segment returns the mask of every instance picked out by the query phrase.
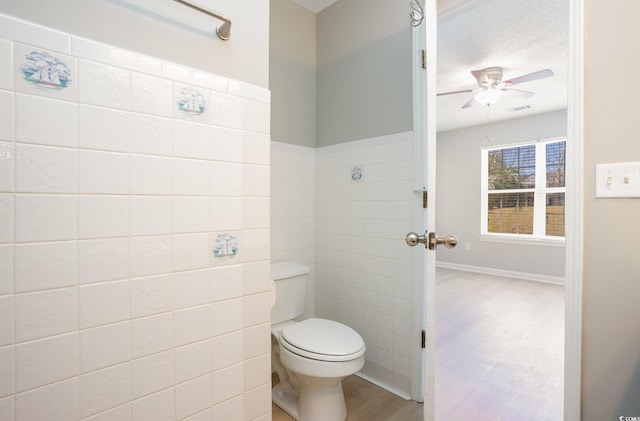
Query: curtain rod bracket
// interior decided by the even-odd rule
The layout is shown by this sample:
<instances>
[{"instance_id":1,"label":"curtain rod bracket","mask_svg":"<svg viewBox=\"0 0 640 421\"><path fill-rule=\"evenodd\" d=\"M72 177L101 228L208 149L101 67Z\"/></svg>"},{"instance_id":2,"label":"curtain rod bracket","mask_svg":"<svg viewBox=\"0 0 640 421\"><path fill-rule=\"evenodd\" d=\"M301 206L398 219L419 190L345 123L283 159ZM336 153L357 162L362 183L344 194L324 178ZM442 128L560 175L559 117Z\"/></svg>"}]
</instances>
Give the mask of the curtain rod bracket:
<instances>
[{"instance_id":1,"label":"curtain rod bracket","mask_svg":"<svg viewBox=\"0 0 640 421\"><path fill-rule=\"evenodd\" d=\"M219 38L226 41L230 38L231 20L228 18L220 14L190 2L186 0L173 0L202 13L222 21L224 22L216 27L216 33Z\"/></svg>"}]
</instances>

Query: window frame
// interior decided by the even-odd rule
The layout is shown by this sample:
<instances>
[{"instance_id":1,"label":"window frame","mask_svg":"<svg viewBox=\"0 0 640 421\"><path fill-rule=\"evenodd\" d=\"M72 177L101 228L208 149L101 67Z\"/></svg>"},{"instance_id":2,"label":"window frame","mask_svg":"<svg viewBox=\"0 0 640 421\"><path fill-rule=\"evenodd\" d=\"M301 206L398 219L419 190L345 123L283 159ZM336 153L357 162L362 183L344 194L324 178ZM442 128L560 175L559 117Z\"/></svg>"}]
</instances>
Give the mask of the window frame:
<instances>
[{"instance_id":1,"label":"window frame","mask_svg":"<svg viewBox=\"0 0 640 421\"><path fill-rule=\"evenodd\" d=\"M546 145L552 143L565 142L565 154L567 138L563 137L550 138L499 145L481 147L481 174L480 178L481 186L481 212L480 237L481 241L491 241L522 244L522 243L552 245L564 245L566 237L566 207L565 210L565 236L552 236L546 235L546 200L547 194L562 193L566 196L566 180L564 187L547 187L546 170ZM495 190L489 190L488 164L490 151L526 146L535 145L535 186L531 188ZM488 232L488 206L490 193L494 194L503 193L533 193L534 197L533 218L533 234L498 233ZM567 160L565 155L565 175Z\"/></svg>"}]
</instances>

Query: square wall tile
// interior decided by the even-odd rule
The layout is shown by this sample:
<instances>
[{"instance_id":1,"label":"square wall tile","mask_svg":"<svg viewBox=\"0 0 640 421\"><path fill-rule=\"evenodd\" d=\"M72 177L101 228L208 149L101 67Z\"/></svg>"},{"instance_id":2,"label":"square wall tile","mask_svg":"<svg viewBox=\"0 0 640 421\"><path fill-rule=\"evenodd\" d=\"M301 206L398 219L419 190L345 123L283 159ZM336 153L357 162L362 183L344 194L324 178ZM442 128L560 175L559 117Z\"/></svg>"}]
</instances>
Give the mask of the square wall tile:
<instances>
[{"instance_id":1,"label":"square wall tile","mask_svg":"<svg viewBox=\"0 0 640 421\"><path fill-rule=\"evenodd\" d=\"M211 340L211 353L212 369L214 371L240 363L243 361L243 335L242 331L235 331L235 332L228 334L215 337Z\"/></svg>"},{"instance_id":2,"label":"square wall tile","mask_svg":"<svg viewBox=\"0 0 640 421\"><path fill-rule=\"evenodd\" d=\"M156 314L171 311L174 306L174 295L173 280L171 274L157 276L131 279L131 311L134 318Z\"/></svg>"},{"instance_id":3,"label":"square wall tile","mask_svg":"<svg viewBox=\"0 0 640 421\"><path fill-rule=\"evenodd\" d=\"M242 165L238 164L218 162L212 162L210 165L210 194L216 196L241 196L243 193L243 187L242 178L243 174L242 169Z\"/></svg>"},{"instance_id":4,"label":"square wall tile","mask_svg":"<svg viewBox=\"0 0 640 421\"><path fill-rule=\"evenodd\" d=\"M241 298L240 298L217 302L211 304L211 312L212 334L214 336L220 335L242 329L243 325L243 303Z\"/></svg>"},{"instance_id":5,"label":"square wall tile","mask_svg":"<svg viewBox=\"0 0 640 421\"><path fill-rule=\"evenodd\" d=\"M130 102L131 111L167 117L173 116L173 91L172 82L158 77L132 72L131 77Z\"/></svg>"},{"instance_id":6,"label":"square wall tile","mask_svg":"<svg viewBox=\"0 0 640 421\"><path fill-rule=\"evenodd\" d=\"M171 349L174 344L174 339L175 333L173 320L173 316L170 312L132 320L131 324L132 338L132 357L136 358L157 353L163 351Z\"/></svg>"},{"instance_id":7,"label":"square wall tile","mask_svg":"<svg viewBox=\"0 0 640 421\"><path fill-rule=\"evenodd\" d=\"M14 199L12 194L0 194L0 244L13 242L14 234Z\"/></svg>"},{"instance_id":8,"label":"square wall tile","mask_svg":"<svg viewBox=\"0 0 640 421\"><path fill-rule=\"evenodd\" d=\"M15 402L14 396L10 396L6 398L0 399L0 418L9 420L14 418L15 408L14 410Z\"/></svg>"},{"instance_id":9,"label":"square wall tile","mask_svg":"<svg viewBox=\"0 0 640 421\"><path fill-rule=\"evenodd\" d=\"M210 348L211 346L209 340L196 343L177 348L175 350L176 383L180 383L208 374L211 370L211 355Z\"/></svg>"},{"instance_id":10,"label":"square wall tile","mask_svg":"<svg viewBox=\"0 0 640 421\"><path fill-rule=\"evenodd\" d=\"M16 390L19 392L73 377L78 375L79 356L78 347L78 333L70 333L16 345Z\"/></svg>"},{"instance_id":11,"label":"square wall tile","mask_svg":"<svg viewBox=\"0 0 640 421\"><path fill-rule=\"evenodd\" d=\"M172 266L172 244L171 237L165 236L155 236L153 237L136 237L130 238L130 272L132 277L137 277L153 275L157 274L170 273Z\"/></svg>"},{"instance_id":12,"label":"square wall tile","mask_svg":"<svg viewBox=\"0 0 640 421\"><path fill-rule=\"evenodd\" d=\"M51 419L70 420L79 418L79 382L77 378L73 378L63 381L42 387L23 393L16 395L16 420L38 420Z\"/></svg>"},{"instance_id":13,"label":"square wall tile","mask_svg":"<svg viewBox=\"0 0 640 421\"><path fill-rule=\"evenodd\" d=\"M0 90L0 140L13 141L15 138L15 94L12 92Z\"/></svg>"},{"instance_id":14,"label":"square wall tile","mask_svg":"<svg viewBox=\"0 0 640 421\"><path fill-rule=\"evenodd\" d=\"M123 68L130 69L150 74L161 75L161 60L129 51L106 44L75 36L71 36L71 53L76 56L85 58Z\"/></svg>"},{"instance_id":15,"label":"square wall tile","mask_svg":"<svg viewBox=\"0 0 640 421\"><path fill-rule=\"evenodd\" d=\"M239 197L213 197L209 199L209 231L239 230L243 228L243 199Z\"/></svg>"},{"instance_id":16,"label":"square wall tile","mask_svg":"<svg viewBox=\"0 0 640 421\"><path fill-rule=\"evenodd\" d=\"M129 400L126 403L117 407L111 409L83 419L83 421L131 421L131 404Z\"/></svg>"},{"instance_id":17,"label":"square wall tile","mask_svg":"<svg viewBox=\"0 0 640 421\"><path fill-rule=\"evenodd\" d=\"M207 375L176 386L176 416L179 420L202 411L211 406L212 402L212 389L211 376Z\"/></svg>"},{"instance_id":18,"label":"square wall tile","mask_svg":"<svg viewBox=\"0 0 640 421\"><path fill-rule=\"evenodd\" d=\"M175 345L178 346L189 344L207 339L211 333L211 318L209 305L205 305L176 311L174 313L175 335Z\"/></svg>"},{"instance_id":19,"label":"square wall tile","mask_svg":"<svg viewBox=\"0 0 640 421\"><path fill-rule=\"evenodd\" d=\"M241 129L243 121L243 107L242 98L234 95L225 94L220 92L212 91L211 94L211 103L209 121L212 125L216 126Z\"/></svg>"},{"instance_id":20,"label":"square wall tile","mask_svg":"<svg viewBox=\"0 0 640 421\"><path fill-rule=\"evenodd\" d=\"M63 288L15 295L15 333L17 342L21 342L73 331L78 329L78 300L76 288Z\"/></svg>"},{"instance_id":21,"label":"square wall tile","mask_svg":"<svg viewBox=\"0 0 640 421\"><path fill-rule=\"evenodd\" d=\"M245 131L242 136L243 162L257 164L266 165L270 165L270 138L268 134Z\"/></svg>"},{"instance_id":22,"label":"square wall tile","mask_svg":"<svg viewBox=\"0 0 640 421\"><path fill-rule=\"evenodd\" d=\"M270 199L267 197L255 197L251 198L244 198L242 201L242 226L244 229L265 228L269 228L270 224Z\"/></svg>"},{"instance_id":23,"label":"square wall tile","mask_svg":"<svg viewBox=\"0 0 640 421\"><path fill-rule=\"evenodd\" d=\"M15 350L13 346L0 347L0 398L11 395L15 392L15 386L14 382L15 374L15 365L14 361L15 355ZM10 419L10 417L5 418L0 418L1 419ZM1 411L0 416L2 416Z\"/></svg>"},{"instance_id":24,"label":"square wall tile","mask_svg":"<svg viewBox=\"0 0 640 421\"><path fill-rule=\"evenodd\" d=\"M134 236L149 235L168 234L172 232L172 198L167 196L130 196L130 234Z\"/></svg>"},{"instance_id":25,"label":"square wall tile","mask_svg":"<svg viewBox=\"0 0 640 421\"><path fill-rule=\"evenodd\" d=\"M244 384L245 390L250 390L271 381L271 355L268 353L258 357L246 360L243 367L244 375Z\"/></svg>"},{"instance_id":26,"label":"square wall tile","mask_svg":"<svg viewBox=\"0 0 640 421\"><path fill-rule=\"evenodd\" d=\"M174 385L174 355L173 351L168 351L161 353L152 355L147 357L136 359L132 361L132 384L133 398L136 399L167 388ZM134 414L136 405L134 402Z\"/></svg>"},{"instance_id":27,"label":"square wall tile","mask_svg":"<svg viewBox=\"0 0 640 421\"><path fill-rule=\"evenodd\" d=\"M129 110L129 70L91 61L81 59L79 65L80 76L79 93L79 102L123 110Z\"/></svg>"},{"instance_id":28,"label":"square wall tile","mask_svg":"<svg viewBox=\"0 0 640 421\"><path fill-rule=\"evenodd\" d=\"M80 104L79 109L79 125L78 134L79 138L78 143L81 148L113 151L120 152L129 152L130 130L130 114L126 112Z\"/></svg>"},{"instance_id":29,"label":"square wall tile","mask_svg":"<svg viewBox=\"0 0 640 421\"><path fill-rule=\"evenodd\" d=\"M209 161L187 159L173 159L173 195L180 195L206 196L209 192Z\"/></svg>"},{"instance_id":30,"label":"square wall tile","mask_svg":"<svg viewBox=\"0 0 640 421\"><path fill-rule=\"evenodd\" d=\"M77 198L73 196L41 195L16 195L15 200L15 242L50 241L74 239L77 237Z\"/></svg>"},{"instance_id":31,"label":"square wall tile","mask_svg":"<svg viewBox=\"0 0 640 421\"><path fill-rule=\"evenodd\" d=\"M129 281L119 281L115 282L107 282L80 286L78 290L79 292L79 320L81 329L103 325L123 321L130 318L130 306Z\"/></svg>"},{"instance_id":32,"label":"square wall tile","mask_svg":"<svg viewBox=\"0 0 640 421\"><path fill-rule=\"evenodd\" d=\"M78 85L77 58L55 51L18 43L14 43L14 88L18 92L49 97L69 101L76 102L78 98Z\"/></svg>"},{"instance_id":33,"label":"square wall tile","mask_svg":"<svg viewBox=\"0 0 640 421\"><path fill-rule=\"evenodd\" d=\"M131 155L130 159L131 167L130 179L131 183L130 192L133 194L156 195L170 195L172 190L172 160L168 158L154 156L138 155Z\"/></svg>"},{"instance_id":34,"label":"square wall tile","mask_svg":"<svg viewBox=\"0 0 640 421\"><path fill-rule=\"evenodd\" d=\"M271 409L271 384L269 383L259 387L246 391L244 400L245 406L244 411L246 419L250 419L258 421L263 421L269 417L269 413ZM266 418L259 419L260 416L264 416Z\"/></svg>"},{"instance_id":35,"label":"square wall tile","mask_svg":"<svg viewBox=\"0 0 640 421\"><path fill-rule=\"evenodd\" d=\"M98 151L79 150L79 193L107 194L125 194L129 193L129 154Z\"/></svg>"},{"instance_id":36,"label":"square wall tile","mask_svg":"<svg viewBox=\"0 0 640 421\"><path fill-rule=\"evenodd\" d=\"M199 233L195 234L173 235L173 271L193 270L207 268L209 265L209 237L208 233Z\"/></svg>"},{"instance_id":37,"label":"square wall tile","mask_svg":"<svg viewBox=\"0 0 640 421\"><path fill-rule=\"evenodd\" d=\"M243 118L243 129L254 132L266 134L270 134L270 104L245 98L242 99Z\"/></svg>"},{"instance_id":38,"label":"square wall tile","mask_svg":"<svg viewBox=\"0 0 640 421\"><path fill-rule=\"evenodd\" d=\"M127 238L116 238L112 239L101 239L82 241L78 241L78 279L80 284L87 284L115 280L121 280L129 277L129 242Z\"/></svg>"},{"instance_id":39,"label":"square wall tile","mask_svg":"<svg viewBox=\"0 0 640 421\"><path fill-rule=\"evenodd\" d=\"M13 43L5 39L0 39L0 89L13 90L13 49Z\"/></svg>"},{"instance_id":40,"label":"square wall tile","mask_svg":"<svg viewBox=\"0 0 640 421\"><path fill-rule=\"evenodd\" d=\"M244 412L244 399L242 395L241 395L234 398L224 401L217 405L213 407L213 419L216 420L220 419L230 421L245 421Z\"/></svg>"},{"instance_id":41,"label":"square wall tile","mask_svg":"<svg viewBox=\"0 0 640 421\"><path fill-rule=\"evenodd\" d=\"M0 192L12 192L14 189L14 159L15 150L13 142L4 142L0 141Z\"/></svg>"},{"instance_id":42,"label":"square wall tile","mask_svg":"<svg viewBox=\"0 0 640 421\"><path fill-rule=\"evenodd\" d=\"M104 326L92 329L88 329L80 331L80 373L85 373L117 364L125 362L131 359L131 325L129 321Z\"/></svg>"},{"instance_id":43,"label":"square wall tile","mask_svg":"<svg viewBox=\"0 0 640 421\"><path fill-rule=\"evenodd\" d=\"M174 156L178 157L202 159L208 160L210 156L211 140L211 130L209 125L188 122L184 122L175 120L173 124L173 150Z\"/></svg>"},{"instance_id":44,"label":"square wall tile","mask_svg":"<svg viewBox=\"0 0 640 421\"><path fill-rule=\"evenodd\" d=\"M151 116L138 114L130 114L130 151L134 153L150 154L168 156L172 154L173 141L172 134L172 120L170 119Z\"/></svg>"},{"instance_id":45,"label":"square wall tile","mask_svg":"<svg viewBox=\"0 0 640 421\"><path fill-rule=\"evenodd\" d=\"M17 144L15 163L16 168L15 191L30 193L77 193L77 181L78 175L77 164L78 160L76 150L66 148L21 144Z\"/></svg>"},{"instance_id":46,"label":"square wall tile","mask_svg":"<svg viewBox=\"0 0 640 421\"><path fill-rule=\"evenodd\" d=\"M34 96L18 94L16 98L16 141L30 143L35 143L44 145L77 147L78 125L78 119L77 104L68 102Z\"/></svg>"},{"instance_id":47,"label":"square wall tile","mask_svg":"<svg viewBox=\"0 0 640 421\"><path fill-rule=\"evenodd\" d=\"M10 243L5 245L0 245L0 295L9 294L14 291L14 246Z\"/></svg>"},{"instance_id":48,"label":"square wall tile","mask_svg":"<svg viewBox=\"0 0 640 421\"><path fill-rule=\"evenodd\" d=\"M210 159L215 161L232 162L241 162L243 159L243 132L239 130L219 127L211 127L211 152Z\"/></svg>"},{"instance_id":49,"label":"square wall tile","mask_svg":"<svg viewBox=\"0 0 640 421\"><path fill-rule=\"evenodd\" d=\"M242 266L238 265L233 266L219 267L210 269L210 281L211 285L210 290L210 301L221 301L242 296L243 292L243 271Z\"/></svg>"},{"instance_id":50,"label":"square wall tile","mask_svg":"<svg viewBox=\"0 0 640 421\"><path fill-rule=\"evenodd\" d=\"M204 232L208 230L209 224L209 200L205 197L173 197L173 233L200 232Z\"/></svg>"},{"instance_id":51,"label":"square wall tile","mask_svg":"<svg viewBox=\"0 0 640 421\"><path fill-rule=\"evenodd\" d=\"M9 295L0 297L0 347L3 346L15 343L14 326L15 321L14 316L15 312L14 307L14 297L12 296Z\"/></svg>"},{"instance_id":52,"label":"square wall tile","mask_svg":"<svg viewBox=\"0 0 640 421\"><path fill-rule=\"evenodd\" d=\"M208 268L203 270L183 271L173 273L173 286L174 308L179 309L201 305L209 303L210 289L209 272Z\"/></svg>"},{"instance_id":53,"label":"square wall tile","mask_svg":"<svg viewBox=\"0 0 640 421\"><path fill-rule=\"evenodd\" d=\"M245 196L269 196L270 190L270 180L269 167L261 165L244 165L242 175L242 191Z\"/></svg>"},{"instance_id":54,"label":"square wall tile","mask_svg":"<svg viewBox=\"0 0 640 421\"><path fill-rule=\"evenodd\" d=\"M262 293L245 296L243 298L243 321L244 327L248 327L264 323L268 323L270 321L271 295L270 293Z\"/></svg>"},{"instance_id":55,"label":"square wall tile","mask_svg":"<svg viewBox=\"0 0 640 421\"><path fill-rule=\"evenodd\" d=\"M84 196L79 196L78 211L79 215L78 228L78 234L80 239L107 237L123 237L129 235L129 205L127 196Z\"/></svg>"},{"instance_id":56,"label":"square wall tile","mask_svg":"<svg viewBox=\"0 0 640 421\"><path fill-rule=\"evenodd\" d=\"M243 380L244 378L242 364L238 364L217 371L211 374L213 397L213 404L217 404L241 394L244 392Z\"/></svg>"},{"instance_id":57,"label":"square wall tile","mask_svg":"<svg viewBox=\"0 0 640 421\"><path fill-rule=\"evenodd\" d=\"M244 358L245 360L256 357L263 354L269 354L271 350L271 324L268 322L263 324L254 326L249 328L243 329L244 353Z\"/></svg>"},{"instance_id":58,"label":"square wall tile","mask_svg":"<svg viewBox=\"0 0 640 421\"><path fill-rule=\"evenodd\" d=\"M134 401L132 405L133 420L137 421L160 420L166 417L166 414L172 414L175 410L175 388L169 388L167 389L144 397Z\"/></svg>"},{"instance_id":59,"label":"square wall tile","mask_svg":"<svg viewBox=\"0 0 640 421\"><path fill-rule=\"evenodd\" d=\"M130 401L131 397L131 368L130 363L125 363L80 376L80 413L81 417L86 417Z\"/></svg>"}]
</instances>

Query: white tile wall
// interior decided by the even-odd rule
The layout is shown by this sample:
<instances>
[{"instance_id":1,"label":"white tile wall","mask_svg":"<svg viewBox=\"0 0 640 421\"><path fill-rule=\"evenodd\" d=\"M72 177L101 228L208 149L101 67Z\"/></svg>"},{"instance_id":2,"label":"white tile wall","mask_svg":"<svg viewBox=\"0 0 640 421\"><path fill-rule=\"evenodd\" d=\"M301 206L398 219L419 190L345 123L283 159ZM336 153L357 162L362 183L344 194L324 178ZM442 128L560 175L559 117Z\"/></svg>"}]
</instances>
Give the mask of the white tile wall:
<instances>
[{"instance_id":1,"label":"white tile wall","mask_svg":"<svg viewBox=\"0 0 640 421\"><path fill-rule=\"evenodd\" d=\"M0 420L54 419L103 421L110 420L251 420L270 416L269 241L269 93L263 89L116 48L0 15ZM32 52L54 56L71 70L68 87L33 83L20 69ZM204 114L186 113L178 108L179 97L185 88L198 90L206 101ZM236 236L239 254L222 259L212 256L215 239L224 232Z\"/></svg>"},{"instance_id":2,"label":"white tile wall","mask_svg":"<svg viewBox=\"0 0 640 421\"><path fill-rule=\"evenodd\" d=\"M311 268L307 290L304 318L313 317L315 313L315 245L316 239L315 228L316 157L316 149L276 142L271 142L271 199L270 208L272 261L295 261L305 264Z\"/></svg>"},{"instance_id":3,"label":"white tile wall","mask_svg":"<svg viewBox=\"0 0 640 421\"><path fill-rule=\"evenodd\" d=\"M415 201L412 166L413 146L411 132L369 139L317 149L316 232L317 236L316 265L317 270L316 313L320 316L340 321L354 328L364 337L367 346L366 363L362 371L365 376L402 395L410 396L411 390L410 358L411 354L411 333L413 300L412 253L403 240L406 233L412 231ZM354 167L361 167L363 176L358 182L351 179L351 172Z\"/></svg>"},{"instance_id":4,"label":"white tile wall","mask_svg":"<svg viewBox=\"0 0 640 421\"><path fill-rule=\"evenodd\" d=\"M413 152L411 132L378 138L368 139L317 149L306 148L275 142L271 143L271 257L273 261L296 260L309 265L313 268L304 317L315 316L338 320L356 329L363 337L367 345L366 364L362 372L367 378L404 396L410 396L410 370L413 285L411 253L402 240L407 232L412 231L414 206L412 159ZM363 177L358 181L352 180L351 173L354 166L362 169Z\"/></svg>"}]
</instances>

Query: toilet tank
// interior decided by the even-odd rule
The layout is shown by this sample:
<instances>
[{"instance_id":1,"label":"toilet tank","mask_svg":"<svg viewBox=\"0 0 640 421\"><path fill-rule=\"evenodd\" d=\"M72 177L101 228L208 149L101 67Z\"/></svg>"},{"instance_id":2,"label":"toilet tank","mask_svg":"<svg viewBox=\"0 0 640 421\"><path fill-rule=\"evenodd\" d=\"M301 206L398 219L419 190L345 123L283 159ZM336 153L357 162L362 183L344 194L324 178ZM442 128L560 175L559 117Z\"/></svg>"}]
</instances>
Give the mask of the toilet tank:
<instances>
[{"instance_id":1,"label":"toilet tank","mask_svg":"<svg viewBox=\"0 0 640 421\"><path fill-rule=\"evenodd\" d=\"M272 293L271 322L272 325L296 318L304 312L307 278L310 268L302 264L295 262L280 262L271 264Z\"/></svg>"}]
</instances>

